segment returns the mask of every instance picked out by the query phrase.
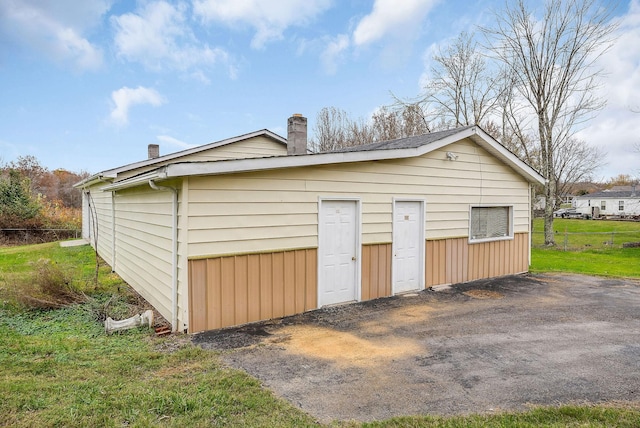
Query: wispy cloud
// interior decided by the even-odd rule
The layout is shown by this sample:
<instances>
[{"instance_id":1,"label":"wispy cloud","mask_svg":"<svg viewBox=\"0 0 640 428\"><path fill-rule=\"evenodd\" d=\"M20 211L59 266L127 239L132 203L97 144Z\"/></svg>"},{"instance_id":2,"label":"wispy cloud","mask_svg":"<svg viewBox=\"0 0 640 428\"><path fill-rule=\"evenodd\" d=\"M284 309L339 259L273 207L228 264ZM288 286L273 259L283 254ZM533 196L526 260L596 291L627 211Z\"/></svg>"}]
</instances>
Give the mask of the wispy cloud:
<instances>
[{"instance_id":1,"label":"wispy cloud","mask_svg":"<svg viewBox=\"0 0 640 428\"><path fill-rule=\"evenodd\" d=\"M255 49L263 48L267 43L282 39L284 31L291 26L304 26L331 6L331 0L281 0L268 2L261 0L194 0L194 14L199 17L205 22L218 22L233 28L240 26L250 26L256 31L250 46Z\"/></svg>"},{"instance_id":2,"label":"wispy cloud","mask_svg":"<svg viewBox=\"0 0 640 428\"><path fill-rule=\"evenodd\" d=\"M181 149L186 149L191 148L196 146L196 144L190 144L170 136L166 135L157 135L156 137L158 141L165 144L166 145L180 148Z\"/></svg>"},{"instance_id":3,"label":"wispy cloud","mask_svg":"<svg viewBox=\"0 0 640 428\"><path fill-rule=\"evenodd\" d=\"M143 104L148 104L152 106L157 107L165 103L167 101L154 89L140 86L136 88L123 87L112 92L111 96L114 106L110 114L110 118L116 125L121 126L128 124L129 118L129 111L132 106Z\"/></svg>"}]
</instances>

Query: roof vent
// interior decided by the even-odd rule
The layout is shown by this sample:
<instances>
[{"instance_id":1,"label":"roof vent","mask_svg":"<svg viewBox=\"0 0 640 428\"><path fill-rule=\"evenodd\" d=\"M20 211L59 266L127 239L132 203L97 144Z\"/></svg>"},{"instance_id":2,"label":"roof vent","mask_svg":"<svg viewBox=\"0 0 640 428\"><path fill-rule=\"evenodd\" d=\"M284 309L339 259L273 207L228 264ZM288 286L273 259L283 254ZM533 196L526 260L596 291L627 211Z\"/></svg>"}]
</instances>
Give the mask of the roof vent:
<instances>
[{"instance_id":1,"label":"roof vent","mask_svg":"<svg viewBox=\"0 0 640 428\"><path fill-rule=\"evenodd\" d=\"M159 145L157 144L149 144L148 147L148 159L154 159L159 157Z\"/></svg>"}]
</instances>

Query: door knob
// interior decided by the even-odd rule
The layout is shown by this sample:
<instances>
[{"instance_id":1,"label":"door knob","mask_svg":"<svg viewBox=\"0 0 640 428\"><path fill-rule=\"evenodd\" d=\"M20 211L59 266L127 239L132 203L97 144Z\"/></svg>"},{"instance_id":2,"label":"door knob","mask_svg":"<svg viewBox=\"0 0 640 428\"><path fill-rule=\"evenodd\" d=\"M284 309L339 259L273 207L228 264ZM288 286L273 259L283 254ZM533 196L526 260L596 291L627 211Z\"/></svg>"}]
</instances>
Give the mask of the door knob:
<instances>
[{"instance_id":1,"label":"door knob","mask_svg":"<svg viewBox=\"0 0 640 428\"><path fill-rule=\"evenodd\" d=\"M352 258L352 261L355 261L356 259L356 258L354 255Z\"/></svg>"}]
</instances>

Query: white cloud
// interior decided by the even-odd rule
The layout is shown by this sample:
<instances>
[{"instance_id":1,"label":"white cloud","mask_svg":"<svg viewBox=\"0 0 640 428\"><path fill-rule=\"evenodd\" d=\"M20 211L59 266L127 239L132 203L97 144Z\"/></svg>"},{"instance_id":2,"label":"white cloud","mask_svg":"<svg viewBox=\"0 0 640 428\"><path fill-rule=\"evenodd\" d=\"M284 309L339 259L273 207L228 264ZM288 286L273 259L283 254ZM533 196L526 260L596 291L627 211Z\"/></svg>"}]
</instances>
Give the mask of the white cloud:
<instances>
[{"instance_id":1,"label":"white cloud","mask_svg":"<svg viewBox=\"0 0 640 428\"><path fill-rule=\"evenodd\" d=\"M0 33L4 33L6 37L41 53L53 60L59 62L71 62L77 70L90 70L100 68L103 62L102 52L100 48L91 43L83 34L100 23L100 19L109 9L111 5L111 0L90 0L79 2L71 0L48 1L38 0L2 0L0 4Z\"/></svg>"},{"instance_id":2,"label":"white cloud","mask_svg":"<svg viewBox=\"0 0 640 428\"><path fill-rule=\"evenodd\" d=\"M122 126L128 123L129 110L132 106L142 104L148 104L157 107L165 103L167 101L154 89L140 86L136 88L123 87L112 92L111 96L114 106L110 114L111 120L117 125Z\"/></svg>"},{"instance_id":3,"label":"white cloud","mask_svg":"<svg viewBox=\"0 0 640 428\"><path fill-rule=\"evenodd\" d=\"M332 39L327 45L321 56L321 61L325 70L329 74L335 74L337 68L337 64L342 58L350 45L349 36L344 34L341 34Z\"/></svg>"},{"instance_id":4,"label":"white cloud","mask_svg":"<svg viewBox=\"0 0 640 428\"><path fill-rule=\"evenodd\" d=\"M248 25L256 31L251 43L252 48L259 49L269 42L282 39L284 31L291 26L302 26L306 24L331 6L331 0L280 0L276 1L250 0L194 0L194 14L201 17L205 22L219 22L231 27L236 27L240 25Z\"/></svg>"},{"instance_id":5,"label":"white cloud","mask_svg":"<svg viewBox=\"0 0 640 428\"><path fill-rule=\"evenodd\" d=\"M114 40L118 56L126 60L140 63L149 69L159 71L166 68L189 72L192 77L202 81L208 82L206 75L200 68L220 64L228 65L231 78L235 77L235 68L229 65L229 55L225 50L202 43L197 39L190 27L186 17L187 7L183 2L174 5L164 1L156 1L144 4L136 13L130 13L112 17L111 21L116 31Z\"/></svg>"},{"instance_id":6,"label":"white cloud","mask_svg":"<svg viewBox=\"0 0 640 428\"><path fill-rule=\"evenodd\" d=\"M187 143L170 136L166 135L158 135L156 138L162 143L163 143L169 146L173 146L177 147L181 149L186 149L191 148L197 146L194 144Z\"/></svg>"},{"instance_id":7,"label":"white cloud","mask_svg":"<svg viewBox=\"0 0 640 428\"><path fill-rule=\"evenodd\" d=\"M389 36L402 39L414 39L419 32L421 23L429 11L437 2L437 0L405 0L401 1L393 0L376 0L371 13L363 18L358 24L353 33L353 43L357 46L363 46L380 40Z\"/></svg>"}]
</instances>

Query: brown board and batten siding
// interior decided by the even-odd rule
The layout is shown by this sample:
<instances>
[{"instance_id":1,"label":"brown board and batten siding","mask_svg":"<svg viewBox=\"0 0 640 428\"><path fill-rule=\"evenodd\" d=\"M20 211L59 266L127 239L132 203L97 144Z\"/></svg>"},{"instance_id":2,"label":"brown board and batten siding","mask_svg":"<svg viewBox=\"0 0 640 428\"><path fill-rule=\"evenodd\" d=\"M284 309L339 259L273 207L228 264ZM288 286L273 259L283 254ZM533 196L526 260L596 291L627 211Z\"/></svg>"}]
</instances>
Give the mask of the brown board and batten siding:
<instances>
[{"instance_id":1,"label":"brown board and batten siding","mask_svg":"<svg viewBox=\"0 0 640 428\"><path fill-rule=\"evenodd\" d=\"M229 256L189 261L190 295L190 314L189 331L194 332L221 328L256 321L282 317L304 312L317 307L317 249L304 249L303 250L281 251L269 253Z\"/></svg>"},{"instance_id":2,"label":"brown board and batten siding","mask_svg":"<svg viewBox=\"0 0 640 428\"><path fill-rule=\"evenodd\" d=\"M427 286L486 277L484 272L513 273L525 271L528 258L528 244L529 216L529 183L512 169L469 140L463 140L416 158L359 162L208 176L190 177L188 181L189 199L187 229L189 272L190 331L194 332L289 314L280 298L280 292L285 293L284 280L291 277L291 272L270 269L259 280L261 293L249 292L249 256L256 253L273 255L301 251L318 251L318 200L331 198L354 199L360 203L362 248L360 300L389 296L392 289L391 263L393 199L398 198L422 199L426 202L425 224L426 250L425 282ZM508 205L512 207L515 239L488 243L467 244L468 236L470 206L483 204ZM239 294L232 293L222 281L223 264L234 260L233 280L229 273L223 277L240 287ZM454 151L458 157L455 162L447 160L446 151ZM250 309L253 299L260 300L260 310ZM504 261L494 261L495 256L504 250ZM240 271L247 270L247 274L236 273L235 262L240 263ZM285 269L298 265L275 263ZM219 260L222 271L218 272L214 260ZM297 313L300 306L287 303ZM317 275L312 289L317 292ZM316 308L307 304L304 310ZM277 296L275 307L273 296Z\"/></svg>"},{"instance_id":3,"label":"brown board and batten siding","mask_svg":"<svg viewBox=\"0 0 640 428\"><path fill-rule=\"evenodd\" d=\"M426 245L426 287L438 285L451 284L513 274L528 272L529 237L528 233L516 233L513 239L469 244L468 238L454 238L438 240L427 240Z\"/></svg>"}]
</instances>

